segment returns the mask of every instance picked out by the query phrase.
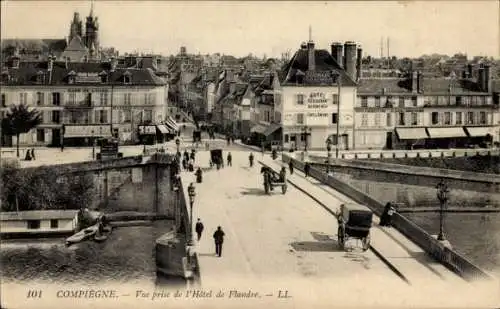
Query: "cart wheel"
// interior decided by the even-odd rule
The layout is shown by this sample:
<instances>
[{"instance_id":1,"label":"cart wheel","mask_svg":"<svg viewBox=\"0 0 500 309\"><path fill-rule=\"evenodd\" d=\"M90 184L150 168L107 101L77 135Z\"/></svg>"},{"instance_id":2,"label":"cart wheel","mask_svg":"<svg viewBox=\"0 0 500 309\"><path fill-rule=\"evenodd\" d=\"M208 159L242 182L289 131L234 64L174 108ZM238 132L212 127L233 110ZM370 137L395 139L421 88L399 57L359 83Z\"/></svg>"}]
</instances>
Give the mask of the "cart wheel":
<instances>
[{"instance_id":1,"label":"cart wheel","mask_svg":"<svg viewBox=\"0 0 500 309\"><path fill-rule=\"evenodd\" d=\"M370 245L370 235L369 232L367 236L363 238L363 251L365 251L369 249Z\"/></svg>"},{"instance_id":2,"label":"cart wheel","mask_svg":"<svg viewBox=\"0 0 500 309\"><path fill-rule=\"evenodd\" d=\"M287 190L287 186L285 183L282 187L282 194L285 194Z\"/></svg>"}]
</instances>

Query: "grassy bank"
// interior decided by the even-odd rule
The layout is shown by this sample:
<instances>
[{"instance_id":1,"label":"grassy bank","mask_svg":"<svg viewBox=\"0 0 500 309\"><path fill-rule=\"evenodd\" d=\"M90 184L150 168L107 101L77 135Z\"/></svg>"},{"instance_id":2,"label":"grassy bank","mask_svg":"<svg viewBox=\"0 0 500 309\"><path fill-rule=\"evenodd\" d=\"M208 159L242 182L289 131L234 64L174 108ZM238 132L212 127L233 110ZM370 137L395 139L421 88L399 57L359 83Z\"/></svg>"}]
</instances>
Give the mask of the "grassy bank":
<instances>
[{"instance_id":1,"label":"grassy bank","mask_svg":"<svg viewBox=\"0 0 500 309\"><path fill-rule=\"evenodd\" d=\"M495 174L500 174L500 156L472 156L470 157L456 157L434 158L396 158L374 159L371 160L387 163L417 166L448 169L466 171Z\"/></svg>"}]
</instances>

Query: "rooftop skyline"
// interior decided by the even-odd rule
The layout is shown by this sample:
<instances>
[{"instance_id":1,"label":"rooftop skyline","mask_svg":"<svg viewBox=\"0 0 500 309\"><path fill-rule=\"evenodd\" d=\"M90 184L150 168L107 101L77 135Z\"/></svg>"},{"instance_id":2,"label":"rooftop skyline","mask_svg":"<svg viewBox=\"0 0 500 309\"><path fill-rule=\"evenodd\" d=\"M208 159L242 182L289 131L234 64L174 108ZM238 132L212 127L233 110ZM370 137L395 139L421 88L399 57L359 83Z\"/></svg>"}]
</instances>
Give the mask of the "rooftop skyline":
<instances>
[{"instance_id":1,"label":"rooftop skyline","mask_svg":"<svg viewBox=\"0 0 500 309\"><path fill-rule=\"evenodd\" d=\"M288 50L295 52L303 41L309 40L309 26L317 48L329 50L333 41L354 41L362 45L364 55L379 57L382 37L384 45L384 56L387 56L386 38L390 38L390 56L416 57L426 54L446 54L465 53L469 56L491 56L498 58L500 54L500 21L499 17L500 1L473 1L351 2L198 2L94 1L94 15L99 17L101 46L114 47L122 53L131 52L149 52L165 54L176 54L181 46L186 46L188 53L220 53L245 56L251 53L257 56L277 57ZM79 12L83 22L90 11L91 1L36 1L1 1L1 38L66 38L69 33L69 26L75 12Z\"/></svg>"}]
</instances>

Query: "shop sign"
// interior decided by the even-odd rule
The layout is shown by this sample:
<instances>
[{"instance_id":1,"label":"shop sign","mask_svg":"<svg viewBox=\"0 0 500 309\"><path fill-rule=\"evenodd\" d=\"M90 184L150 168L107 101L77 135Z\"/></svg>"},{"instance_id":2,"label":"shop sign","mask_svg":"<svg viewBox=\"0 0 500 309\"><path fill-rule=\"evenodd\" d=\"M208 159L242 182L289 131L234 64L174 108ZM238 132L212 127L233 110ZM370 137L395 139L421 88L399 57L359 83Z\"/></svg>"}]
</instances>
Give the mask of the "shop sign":
<instances>
[{"instance_id":1,"label":"shop sign","mask_svg":"<svg viewBox=\"0 0 500 309\"><path fill-rule=\"evenodd\" d=\"M65 125L64 137L106 137L111 135L110 125L102 125L98 126L92 125L83 126L75 125Z\"/></svg>"},{"instance_id":2,"label":"shop sign","mask_svg":"<svg viewBox=\"0 0 500 309\"><path fill-rule=\"evenodd\" d=\"M156 127L154 126L139 126L139 134L145 135L146 134L156 134Z\"/></svg>"},{"instance_id":3,"label":"shop sign","mask_svg":"<svg viewBox=\"0 0 500 309\"><path fill-rule=\"evenodd\" d=\"M312 92L314 93L310 93L308 99L307 97L308 108L311 109L318 109L327 108L328 106L328 101L327 97L325 93L319 92Z\"/></svg>"},{"instance_id":4,"label":"shop sign","mask_svg":"<svg viewBox=\"0 0 500 309\"><path fill-rule=\"evenodd\" d=\"M307 83L320 84L330 84L332 85L336 83L337 76L333 75L332 77L332 72L328 71L319 72L317 71L307 71L305 75L305 82Z\"/></svg>"}]
</instances>

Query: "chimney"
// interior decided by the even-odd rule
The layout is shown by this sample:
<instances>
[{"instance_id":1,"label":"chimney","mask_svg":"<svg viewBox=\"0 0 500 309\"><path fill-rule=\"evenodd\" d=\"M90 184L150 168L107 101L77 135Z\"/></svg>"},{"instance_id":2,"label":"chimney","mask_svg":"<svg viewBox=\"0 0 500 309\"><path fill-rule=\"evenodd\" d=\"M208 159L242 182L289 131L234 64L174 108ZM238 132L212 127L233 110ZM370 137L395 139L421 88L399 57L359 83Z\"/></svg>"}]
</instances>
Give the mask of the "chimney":
<instances>
[{"instance_id":1,"label":"chimney","mask_svg":"<svg viewBox=\"0 0 500 309\"><path fill-rule=\"evenodd\" d=\"M491 73L490 66L489 64L485 64L483 67L483 76L482 81L483 83L481 89L482 87L482 91L486 92L490 92L491 88Z\"/></svg>"},{"instance_id":2,"label":"chimney","mask_svg":"<svg viewBox=\"0 0 500 309\"><path fill-rule=\"evenodd\" d=\"M315 45L313 41L311 40L309 40L307 44L308 56L308 70L311 71L315 70L315 51L314 49Z\"/></svg>"},{"instance_id":3,"label":"chimney","mask_svg":"<svg viewBox=\"0 0 500 309\"><path fill-rule=\"evenodd\" d=\"M415 93L418 91L417 85L418 87L418 73L417 71L413 71L412 73L411 71L411 91Z\"/></svg>"},{"instance_id":4,"label":"chimney","mask_svg":"<svg viewBox=\"0 0 500 309\"><path fill-rule=\"evenodd\" d=\"M331 52L332 56L341 68L343 67L343 46L342 44L338 42L335 42L331 44Z\"/></svg>"},{"instance_id":5,"label":"chimney","mask_svg":"<svg viewBox=\"0 0 500 309\"><path fill-rule=\"evenodd\" d=\"M471 64L468 64L467 66L468 78L472 78L473 76L473 69Z\"/></svg>"},{"instance_id":6,"label":"chimney","mask_svg":"<svg viewBox=\"0 0 500 309\"><path fill-rule=\"evenodd\" d=\"M307 48L307 44L304 42L302 42L300 46L301 50L306 50Z\"/></svg>"},{"instance_id":7,"label":"chimney","mask_svg":"<svg viewBox=\"0 0 500 309\"><path fill-rule=\"evenodd\" d=\"M478 70L477 85L479 87L480 91L484 91L484 80L485 76L484 73L484 69L483 64L481 64Z\"/></svg>"},{"instance_id":8,"label":"chimney","mask_svg":"<svg viewBox=\"0 0 500 309\"><path fill-rule=\"evenodd\" d=\"M349 41L344 43L344 69L349 76L350 76L352 80L356 81L356 60L357 48L356 43L352 42L353 41Z\"/></svg>"},{"instance_id":9,"label":"chimney","mask_svg":"<svg viewBox=\"0 0 500 309\"><path fill-rule=\"evenodd\" d=\"M417 73L417 92L419 93L423 93L423 73L419 71Z\"/></svg>"},{"instance_id":10,"label":"chimney","mask_svg":"<svg viewBox=\"0 0 500 309\"><path fill-rule=\"evenodd\" d=\"M359 80L361 76L362 60L362 49L360 45L357 49L356 69L356 81L360 81Z\"/></svg>"},{"instance_id":11,"label":"chimney","mask_svg":"<svg viewBox=\"0 0 500 309\"><path fill-rule=\"evenodd\" d=\"M112 72L116 70L117 62L117 60L113 55L110 59L110 68L111 66L110 71Z\"/></svg>"}]
</instances>

